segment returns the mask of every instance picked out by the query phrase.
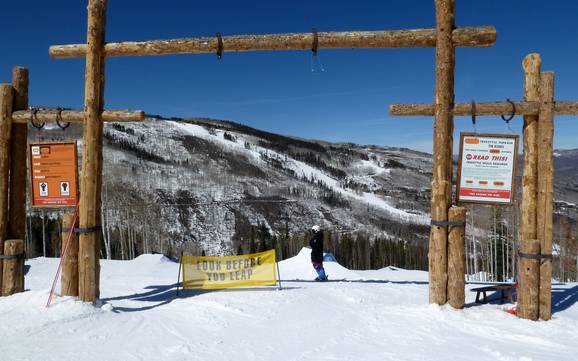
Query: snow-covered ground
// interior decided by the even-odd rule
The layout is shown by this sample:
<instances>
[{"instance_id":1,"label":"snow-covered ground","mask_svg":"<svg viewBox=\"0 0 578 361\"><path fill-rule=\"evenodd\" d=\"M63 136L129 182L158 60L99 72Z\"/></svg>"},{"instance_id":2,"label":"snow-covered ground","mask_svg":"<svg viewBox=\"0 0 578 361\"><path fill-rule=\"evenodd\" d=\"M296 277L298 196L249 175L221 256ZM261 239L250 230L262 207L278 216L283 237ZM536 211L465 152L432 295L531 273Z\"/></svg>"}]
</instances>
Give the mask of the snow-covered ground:
<instances>
[{"instance_id":1,"label":"snow-covered ground","mask_svg":"<svg viewBox=\"0 0 578 361\"><path fill-rule=\"evenodd\" d=\"M279 263L283 289L263 288L207 292L183 291L177 298L174 290L179 265L159 255L143 255L132 261L102 261L101 288L102 306L96 307L65 297L55 297L51 308L44 308L58 259L30 259L26 282L28 291L0 299L0 361L31 360L123 360L381 360L577 360L578 349L578 284L554 285L554 318L548 322L535 322L519 319L501 310L509 305L490 304L454 310L448 306L428 305L427 273L393 268L371 271L352 271L332 262L324 263L332 282L320 283L308 281L316 276L309 263L309 251L305 248L298 256ZM467 302L473 302L474 294L467 291Z\"/></svg>"}]
</instances>

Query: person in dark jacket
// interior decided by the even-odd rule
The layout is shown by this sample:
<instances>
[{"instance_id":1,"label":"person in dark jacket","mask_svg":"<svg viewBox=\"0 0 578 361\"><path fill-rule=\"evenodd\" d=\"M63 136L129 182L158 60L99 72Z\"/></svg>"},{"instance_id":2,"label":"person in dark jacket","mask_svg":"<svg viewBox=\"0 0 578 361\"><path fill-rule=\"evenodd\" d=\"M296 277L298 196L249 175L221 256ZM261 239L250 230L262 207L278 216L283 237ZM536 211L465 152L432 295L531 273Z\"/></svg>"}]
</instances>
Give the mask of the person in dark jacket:
<instances>
[{"instance_id":1,"label":"person in dark jacket","mask_svg":"<svg viewBox=\"0 0 578 361\"><path fill-rule=\"evenodd\" d=\"M327 279L323 265L323 233L318 225L312 226L313 237L310 241L309 244L311 248L311 260L312 264L318 275L315 281L326 281Z\"/></svg>"}]
</instances>

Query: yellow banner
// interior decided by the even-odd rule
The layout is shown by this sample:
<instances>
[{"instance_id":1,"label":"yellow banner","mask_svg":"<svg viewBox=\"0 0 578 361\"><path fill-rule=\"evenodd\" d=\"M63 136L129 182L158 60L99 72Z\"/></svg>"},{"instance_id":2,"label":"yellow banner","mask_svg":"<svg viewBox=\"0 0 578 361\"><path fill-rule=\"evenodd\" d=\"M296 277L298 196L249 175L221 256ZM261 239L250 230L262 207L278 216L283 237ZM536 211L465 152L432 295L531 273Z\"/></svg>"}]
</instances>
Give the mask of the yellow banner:
<instances>
[{"instance_id":1,"label":"yellow banner","mask_svg":"<svg viewBox=\"0 0 578 361\"><path fill-rule=\"evenodd\" d=\"M212 257L190 256L182 256L183 278L183 288L190 289L218 289L249 286L258 286L275 285L277 280L276 269L276 262L275 249L264 252L237 256Z\"/></svg>"}]
</instances>

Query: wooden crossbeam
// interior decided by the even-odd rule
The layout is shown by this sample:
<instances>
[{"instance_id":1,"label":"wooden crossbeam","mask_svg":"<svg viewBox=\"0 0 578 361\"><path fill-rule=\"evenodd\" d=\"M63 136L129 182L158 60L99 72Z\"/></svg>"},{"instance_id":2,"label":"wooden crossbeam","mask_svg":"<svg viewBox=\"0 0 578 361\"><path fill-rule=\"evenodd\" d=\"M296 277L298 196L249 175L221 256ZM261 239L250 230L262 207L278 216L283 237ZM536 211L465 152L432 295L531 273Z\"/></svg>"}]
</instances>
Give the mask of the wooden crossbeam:
<instances>
[{"instance_id":1,"label":"wooden crossbeam","mask_svg":"<svg viewBox=\"0 0 578 361\"><path fill-rule=\"evenodd\" d=\"M106 110L102 112L102 119L106 122L136 122L145 120L145 115L144 111L118 110ZM34 116L34 122L44 123L55 122L58 116L58 110L38 110ZM84 118L84 113L80 110L62 110L58 121L67 122L83 122ZM31 110L24 110L20 111L12 112L12 119L13 123L26 123L30 122L33 116Z\"/></svg>"},{"instance_id":2,"label":"wooden crossbeam","mask_svg":"<svg viewBox=\"0 0 578 361\"><path fill-rule=\"evenodd\" d=\"M318 49L357 48L420 48L436 46L436 29L416 29L412 30L370 31L299 33L222 36L222 52L231 52L264 51L281 50L303 50L312 49L315 40ZM105 56L142 56L155 55L215 53L219 48L218 37L213 37L188 38L134 42L109 43L105 45ZM454 29L452 33L452 40L455 47L488 47L494 45L496 38L496 28L489 26L482 27L466 27ZM54 45L49 48L49 54L54 58L76 58L86 56L87 44L72 44L70 45Z\"/></svg>"},{"instance_id":3,"label":"wooden crossbeam","mask_svg":"<svg viewBox=\"0 0 578 361\"><path fill-rule=\"evenodd\" d=\"M510 115L514 109L514 115L539 115L540 102L523 101L521 102L513 102L514 106L509 102L487 102L475 103L475 116L502 115ZM433 116L435 112L435 104L391 104L389 108L390 115L397 116ZM578 101L560 101L554 103L554 115L578 115ZM468 116L472 115L472 103L459 103L454 105L453 112L453 116Z\"/></svg>"}]
</instances>

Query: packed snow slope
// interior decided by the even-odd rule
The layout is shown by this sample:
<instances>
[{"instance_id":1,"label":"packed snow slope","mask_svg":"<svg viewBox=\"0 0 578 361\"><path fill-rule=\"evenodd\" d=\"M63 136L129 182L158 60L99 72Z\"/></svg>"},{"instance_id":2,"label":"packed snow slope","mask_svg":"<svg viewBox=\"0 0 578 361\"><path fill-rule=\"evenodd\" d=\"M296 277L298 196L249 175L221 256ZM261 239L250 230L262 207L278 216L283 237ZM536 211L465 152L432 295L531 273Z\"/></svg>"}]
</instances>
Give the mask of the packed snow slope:
<instances>
[{"instance_id":1,"label":"packed snow slope","mask_svg":"<svg viewBox=\"0 0 578 361\"><path fill-rule=\"evenodd\" d=\"M309 261L309 250L304 249L295 257L279 263L283 289L263 288L228 290L209 292L183 291L177 298L174 290L179 265L160 255L143 255L131 261L102 261L101 288L102 303L97 308L66 297L56 297L51 307L45 308L52 277L56 271L58 259L36 258L27 262L27 292L0 299L0 359L4 361L33 360L83 360L268 360L445 360L576 360L578 343L578 284L554 284L554 318L548 322L534 322L518 319L502 310L506 305L472 305L474 294L467 292L468 307L461 311L428 304L427 272L409 271L390 267L374 271L351 271L333 262L324 263L332 282L321 283L308 281L316 277Z\"/></svg>"}]
</instances>

